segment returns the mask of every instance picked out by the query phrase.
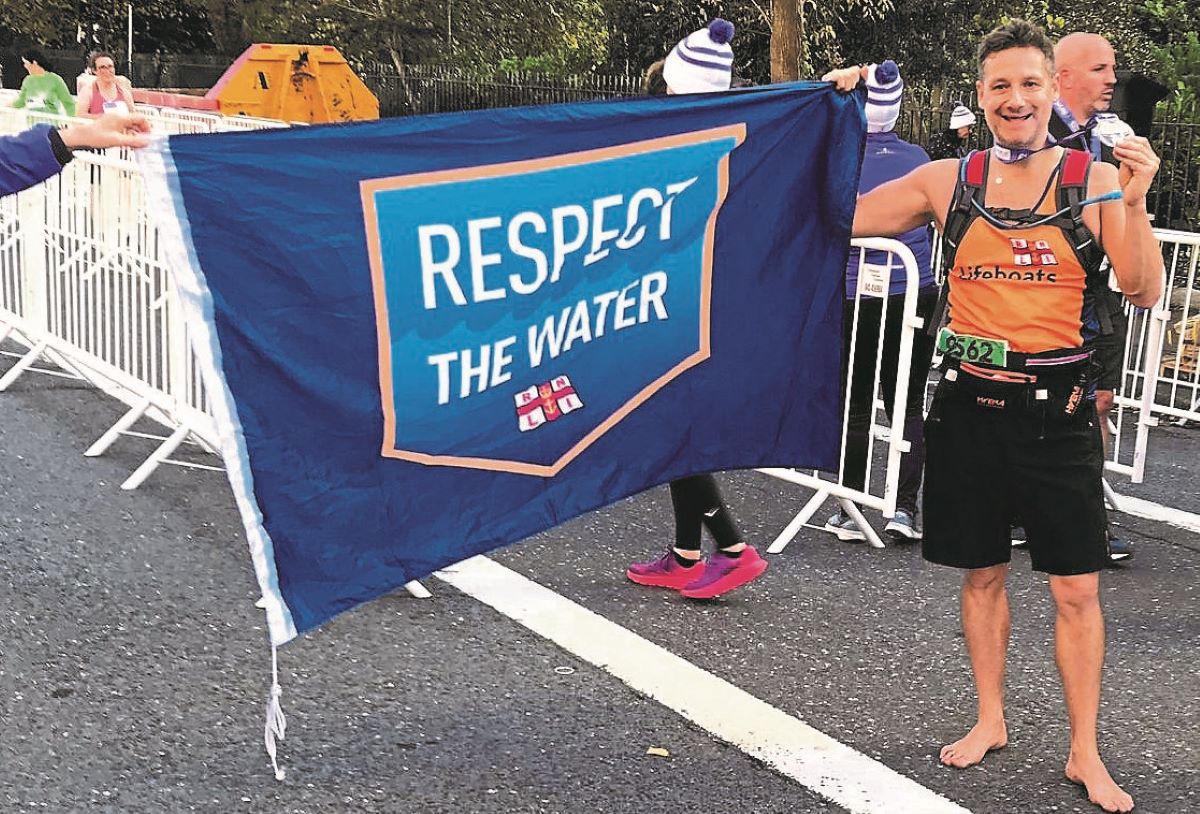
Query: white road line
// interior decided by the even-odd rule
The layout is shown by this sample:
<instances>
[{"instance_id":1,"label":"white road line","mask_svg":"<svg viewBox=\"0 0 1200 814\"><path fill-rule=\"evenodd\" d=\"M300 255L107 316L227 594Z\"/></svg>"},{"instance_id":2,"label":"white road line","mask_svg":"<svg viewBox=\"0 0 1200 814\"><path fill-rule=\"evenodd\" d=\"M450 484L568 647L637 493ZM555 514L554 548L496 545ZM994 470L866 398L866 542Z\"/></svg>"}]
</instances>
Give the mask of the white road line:
<instances>
[{"instance_id":1,"label":"white road line","mask_svg":"<svg viewBox=\"0 0 1200 814\"><path fill-rule=\"evenodd\" d=\"M439 578L575 655L607 671L632 687L809 789L856 814L971 814L968 810L653 643L485 557L477 556L437 573Z\"/></svg>"},{"instance_id":2,"label":"white road line","mask_svg":"<svg viewBox=\"0 0 1200 814\"><path fill-rule=\"evenodd\" d=\"M1136 497L1123 495L1116 493L1118 511L1146 519L1161 522L1195 533L1200 534L1200 515L1169 507Z\"/></svg>"}]
</instances>

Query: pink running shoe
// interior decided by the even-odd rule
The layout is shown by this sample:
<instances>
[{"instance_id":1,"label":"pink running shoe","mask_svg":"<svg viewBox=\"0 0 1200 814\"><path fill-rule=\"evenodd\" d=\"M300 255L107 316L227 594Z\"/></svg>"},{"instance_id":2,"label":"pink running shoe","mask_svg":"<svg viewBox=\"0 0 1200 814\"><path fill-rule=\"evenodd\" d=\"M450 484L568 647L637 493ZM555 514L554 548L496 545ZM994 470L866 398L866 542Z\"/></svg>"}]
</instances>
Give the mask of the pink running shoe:
<instances>
[{"instance_id":1,"label":"pink running shoe","mask_svg":"<svg viewBox=\"0 0 1200 814\"><path fill-rule=\"evenodd\" d=\"M687 584L681 591L683 596L695 599L708 599L717 597L756 579L767 569L768 564L753 547L747 546L738 557L730 557L717 553L710 557L704 573L697 579Z\"/></svg>"},{"instance_id":2,"label":"pink running shoe","mask_svg":"<svg viewBox=\"0 0 1200 814\"><path fill-rule=\"evenodd\" d=\"M682 566L677 562L672 550L668 549L659 559L649 562L632 564L627 570L626 575L631 581L643 585L669 588L678 590L695 581L704 574L706 568L704 560L699 560L696 565L689 567Z\"/></svg>"}]
</instances>

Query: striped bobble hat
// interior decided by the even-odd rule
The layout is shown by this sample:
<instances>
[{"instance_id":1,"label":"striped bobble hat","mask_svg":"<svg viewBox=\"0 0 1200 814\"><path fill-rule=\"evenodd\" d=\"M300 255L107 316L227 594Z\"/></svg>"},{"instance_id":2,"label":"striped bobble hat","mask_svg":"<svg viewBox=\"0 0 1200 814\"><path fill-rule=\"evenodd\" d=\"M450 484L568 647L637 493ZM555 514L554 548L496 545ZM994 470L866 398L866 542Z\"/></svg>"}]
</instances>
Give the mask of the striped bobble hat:
<instances>
[{"instance_id":1,"label":"striped bobble hat","mask_svg":"<svg viewBox=\"0 0 1200 814\"><path fill-rule=\"evenodd\" d=\"M672 92L678 94L699 93L728 90L731 83L733 59L733 51L729 44L735 33L733 24L717 17L706 27L692 33L680 41L664 60L663 76Z\"/></svg>"},{"instance_id":2,"label":"striped bobble hat","mask_svg":"<svg viewBox=\"0 0 1200 814\"><path fill-rule=\"evenodd\" d=\"M899 117L902 93L904 85L895 62L889 59L879 64L871 64L868 69L866 115L869 132L887 132L893 129Z\"/></svg>"}]
</instances>

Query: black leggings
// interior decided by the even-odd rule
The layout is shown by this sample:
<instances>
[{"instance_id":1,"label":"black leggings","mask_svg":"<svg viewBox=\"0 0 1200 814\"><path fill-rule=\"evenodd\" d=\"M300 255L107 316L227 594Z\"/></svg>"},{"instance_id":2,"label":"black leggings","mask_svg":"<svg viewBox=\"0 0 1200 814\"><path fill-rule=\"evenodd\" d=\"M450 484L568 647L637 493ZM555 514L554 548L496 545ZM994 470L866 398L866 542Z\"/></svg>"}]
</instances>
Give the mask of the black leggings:
<instances>
[{"instance_id":1,"label":"black leggings","mask_svg":"<svg viewBox=\"0 0 1200 814\"><path fill-rule=\"evenodd\" d=\"M707 528L719 549L731 548L743 541L721 497L715 478L708 473L673 481L669 484L676 524L676 547L685 550L701 550L702 527Z\"/></svg>"},{"instance_id":2,"label":"black leggings","mask_svg":"<svg viewBox=\"0 0 1200 814\"><path fill-rule=\"evenodd\" d=\"M883 299L862 296L859 301L858 336L854 367L845 455L844 484L860 491L865 484L868 438L874 399L873 387ZM896 506L915 515L925 459L923 409L927 376L935 344L924 328L915 333L909 371L910 375L906 403L906 417L903 437L911 443L911 451L902 457ZM884 345L880 370L881 388L889 418L893 407L898 353L902 324L902 294L889 298L883 341ZM844 302L843 341L843 362L848 361L854 324L854 299ZM916 314L927 322L936 306L937 288L925 288L918 292Z\"/></svg>"}]
</instances>

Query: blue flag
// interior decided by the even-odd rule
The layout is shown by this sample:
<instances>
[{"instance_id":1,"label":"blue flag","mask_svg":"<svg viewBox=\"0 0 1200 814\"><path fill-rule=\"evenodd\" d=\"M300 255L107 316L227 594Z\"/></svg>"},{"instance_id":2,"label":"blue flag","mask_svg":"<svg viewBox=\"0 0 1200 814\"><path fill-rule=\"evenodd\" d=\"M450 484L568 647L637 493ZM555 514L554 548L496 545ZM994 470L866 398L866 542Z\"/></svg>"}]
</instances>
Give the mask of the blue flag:
<instances>
[{"instance_id":1,"label":"blue flag","mask_svg":"<svg viewBox=\"0 0 1200 814\"><path fill-rule=\"evenodd\" d=\"M864 134L861 101L823 84L801 83L710 95L636 99L385 120L372 123L170 138L140 156L172 250L177 282L208 386L225 457L267 604L271 640L278 645L352 607L461 559L517 541L649 487L690 474L763 465L835 469L839 443L842 286Z\"/></svg>"}]
</instances>

